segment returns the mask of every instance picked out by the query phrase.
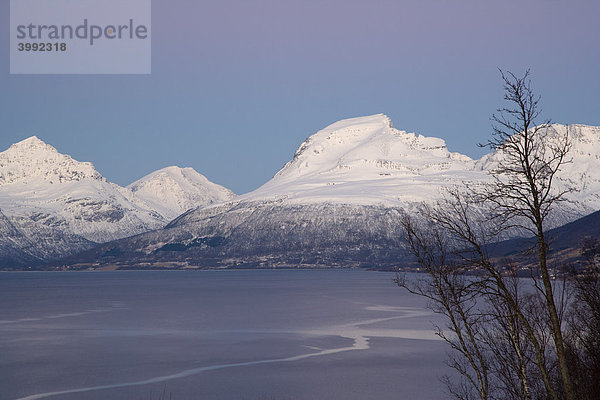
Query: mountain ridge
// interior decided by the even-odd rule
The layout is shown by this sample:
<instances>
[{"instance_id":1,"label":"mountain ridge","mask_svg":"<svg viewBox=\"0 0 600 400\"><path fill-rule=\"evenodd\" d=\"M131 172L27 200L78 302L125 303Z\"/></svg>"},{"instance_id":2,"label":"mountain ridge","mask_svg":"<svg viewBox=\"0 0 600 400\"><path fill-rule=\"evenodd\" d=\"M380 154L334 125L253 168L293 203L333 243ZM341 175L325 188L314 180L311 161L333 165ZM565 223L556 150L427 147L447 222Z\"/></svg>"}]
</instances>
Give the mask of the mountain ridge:
<instances>
[{"instance_id":1,"label":"mountain ridge","mask_svg":"<svg viewBox=\"0 0 600 400\"><path fill-rule=\"evenodd\" d=\"M92 163L77 161L68 155L62 154L54 147L44 142L35 135L14 144L0 154L0 209L12 228L7 223L0 227L0 233L13 239L11 245L6 244L6 252L13 254L15 249L41 260L55 259L87 249L98 243L106 242L161 228L181 211L169 203L156 206L160 201L160 194L151 198L136 195L131 189L122 187L109 181L96 170ZM204 189L202 193L210 197L211 191L218 187L221 192L229 193L226 189L210 182L203 177L197 183L193 190ZM187 200L190 207L195 199L198 208L210 202L203 203L201 198L192 196ZM191 168L186 173L193 176ZM177 188L172 185L171 193ZM170 167L174 171L179 167ZM209 185L205 189L201 184Z\"/></svg>"},{"instance_id":2,"label":"mountain ridge","mask_svg":"<svg viewBox=\"0 0 600 400\"><path fill-rule=\"evenodd\" d=\"M442 197L446 189L481 184L489 181L488 169L480 161L448 151L442 139L426 137L397 130L385 115L377 115L339 121L317 132L302 143L291 160L270 180L256 190L224 202L186 212L172 221L163 229L107 244L70 261L76 264L88 265L92 262L123 266L144 265L149 266L174 265L179 268L301 265L310 266L397 266L405 256L400 217L402 212L412 213L422 201L434 201ZM585 190L573 194L570 200L552 214L548 228L559 226L600 209L600 199L594 195L597 181L600 177L600 159L585 148L600 146L600 129L579 125L574 127L584 144L575 146L574 165L566 169L561 178L566 182L587 182ZM554 125L550 128L560 132L562 125Z\"/></svg>"},{"instance_id":3,"label":"mountain ridge","mask_svg":"<svg viewBox=\"0 0 600 400\"><path fill-rule=\"evenodd\" d=\"M169 166L153 172L143 177L127 186L137 197L151 204L154 210L160 210L162 215L171 220L185 212L201 205L209 205L230 200L236 195L227 188L210 181L203 175L189 167L182 168L174 166Z\"/></svg>"},{"instance_id":4,"label":"mountain ridge","mask_svg":"<svg viewBox=\"0 0 600 400\"><path fill-rule=\"evenodd\" d=\"M473 162L468 156L449 152L443 139L427 137L395 129L389 118L382 113L369 116L353 118L336 122L312 135L301 144L291 160L276 173L273 178L254 191L237 197L241 201L283 197L296 202L328 201L352 204L373 204L384 203L397 206L411 193L415 202L430 197L432 193L425 191L420 195L404 190L415 184L424 186L428 180L440 177L456 182L482 178L483 174L478 171L471 171Z\"/></svg>"}]
</instances>

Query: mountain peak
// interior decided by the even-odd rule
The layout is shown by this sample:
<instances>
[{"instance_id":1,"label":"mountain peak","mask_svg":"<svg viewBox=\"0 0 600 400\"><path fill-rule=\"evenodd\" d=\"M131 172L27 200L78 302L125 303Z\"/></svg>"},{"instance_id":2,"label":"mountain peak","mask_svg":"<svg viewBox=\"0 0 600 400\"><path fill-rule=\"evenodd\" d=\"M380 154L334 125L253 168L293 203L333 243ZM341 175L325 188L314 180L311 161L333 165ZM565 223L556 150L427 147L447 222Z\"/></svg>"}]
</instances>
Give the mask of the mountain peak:
<instances>
[{"instance_id":1,"label":"mountain peak","mask_svg":"<svg viewBox=\"0 0 600 400\"><path fill-rule=\"evenodd\" d=\"M190 209L230 200L234 197L234 193L227 189L210 181L203 175L189 167L183 168L176 166L169 166L151 173L128 186L135 196L143 200L168 218L172 219Z\"/></svg>"},{"instance_id":2,"label":"mountain peak","mask_svg":"<svg viewBox=\"0 0 600 400\"><path fill-rule=\"evenodd\" d=\"M341 129L345 127L353 126L368 125L378 125L382 127L393 128L393 124L390 118L386 115L382 113L357 117L348 118L332 123L321 131L330 130L337 130Z\"/></svg>"},{"instance_id":3,"label":"mountain peak","mask_svg":"<svg viewBox=\"0 0 600 400\"><path fill-rule=\"evenodd\" d=\"M71 181L78 181L86 178L103 179L90 162L80 162L67 155L59 153L54 147L44 142L36 136L32 136L10 146L7 150L0 152L0 185L15 183L31 183L38 182L61 183Z\"/></svg>"},{"instance_id":4,"label":"mountain peak","mask_svg":"<svg viewBox=\"0 0 600 400\"><path fill-rule=\"evenodd\" d=\"M15 145L30 143L38 143L45 144L45 142L44 142L35 135L32 136L14 144Z\"/></svg>"},{"instance_id":5,"label":"mountain peak","mask_svg":"<svg viewBox=\"0 0 600 400\"><path fill-rule=\"evenodd\" d=\"M131 184L128 187L134 191L138 191L142 186L146 185L151 181L165 181L163 180L182 181L188 180L196 181L200 181L203 183L210 182L207 178L190 167L168 166L152 172Z\"/></svg>"},{"instance_id":6,"label":"mountain peak","mask_svg":"<svg viewBox=\"0 0 600 400\"><path fill-rule=\"evenodd\" d=\"M186 169L192 169L188 167L181 167L173 165L174 166L168 166L156 171L157 172L161 171L172 172L179 172Z\"/></svg>"},{"instance_id":7,"label":"mountain peak","mask_svg":"<svg viewBox=\"0 0 600 400\"><path fill-rule=\"evenodd\" d=\"M48 144L34 135L28 138L14 144L9 147L8 151L25 151L29 153L37 152L42 151L53 153L58 153L58 151L52 146Z\"/></svg>"},{"instance_id":8,"label":"mountain peak","mask_svg":"<svg viewBox=\"0 0 600 400\"><path fill-rule=\"evenodd\" d=\"M337 121L314 134L300 145L293 158L268 182L256 190L240 197L249 200L272 198L286 198L301 202L311 202L326 199L331 202L368 204L386 202L397 202L398 198L419 200L432 194L427 191L416 193L410 189L417 181L430 182L438 181L451 182L473 179L472 167L473 160L461 154L449 152L443 139L419 135L396 129L387 115L376 114Z\"/></svg>"},{"instance_id":9,"label":"mountain peak","mask_svg":"<svg viewBox=\"0 0 600 400\"><path fill-rule=\"evenodd\" d=\"M467 156L451 153L447 150L444 140L433 137L426 137L395 129L390 118L382 113L368 116L346 119L334 123L316 133L303 142L296 152L293 159L289 162L277 173L276 177L310 175L336 172L336 174L353 175L359 174L365 178L391 174L395 175L399 173L417 175L424 173L424 166L431 167L439 163L441 169L447 169L449 159L467 162L471 161Z\"/></svg>"},{"instance_id":10,"label":"mountain peak","mask_svg":"<svg viewBox=\"0 0 600 400\"><path fill-rule=\"evenodd\" d=\"M158 175L169 176L174 179L180 179L181 177L192 176L209 181L203 175L197 172L197 171L190 167L168 166L153 172L147 175L146 177L156 176Z\"/></svg>"}]
</instances>

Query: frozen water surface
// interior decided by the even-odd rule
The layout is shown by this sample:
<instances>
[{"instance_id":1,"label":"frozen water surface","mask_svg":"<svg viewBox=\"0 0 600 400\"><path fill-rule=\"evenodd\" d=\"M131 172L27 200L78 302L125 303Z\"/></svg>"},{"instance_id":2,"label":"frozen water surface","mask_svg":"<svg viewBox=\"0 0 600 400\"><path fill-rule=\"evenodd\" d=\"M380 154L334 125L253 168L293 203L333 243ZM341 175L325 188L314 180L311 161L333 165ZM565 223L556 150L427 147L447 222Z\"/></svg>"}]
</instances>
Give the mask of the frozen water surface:
<instances>
[{"instance_id":1,"label":"frozen water surface","mask_svg":"<svg viewBox=\"0 0 600 400\"><path fill-rule=\"evenodd\" d=\"M423 299L411 296L395 286L390 273L344 270L257 270L259 271L0 273L0 399L114 399L156 399L164 389L175 399L261 400L376 399L438 399L444 397L444 389L438 378L448 371L444 364L446 347L433 333L432 322L441 322L426 309Z\"/></svg>"}]
</instances>

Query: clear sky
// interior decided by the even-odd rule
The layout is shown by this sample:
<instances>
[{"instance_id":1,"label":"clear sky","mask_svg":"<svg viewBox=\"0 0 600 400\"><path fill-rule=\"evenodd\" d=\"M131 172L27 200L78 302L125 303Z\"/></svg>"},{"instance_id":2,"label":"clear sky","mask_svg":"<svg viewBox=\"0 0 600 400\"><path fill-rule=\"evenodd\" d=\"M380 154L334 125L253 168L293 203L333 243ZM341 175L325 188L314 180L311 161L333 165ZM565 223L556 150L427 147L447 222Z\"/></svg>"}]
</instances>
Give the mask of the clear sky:
<instances>
[{"instance_id":1,"label":"clear sky","mask_svg":"<svg viewBox=\"0 0 600 400\"><path fill-rule=\"evenodd\" d=\"M190 166L214 181L242 194L271 179L306 137L338 119L383 112L391 117L396 128L445 139L450 150L479 158L484 152L475 145L490 136L490 116L502 103L502 88L497 67L520 73L531 67L534 90L542 96L543 114L556 122L600 125L600 1L514 0L493 1L427 0L152 0L152 75L9 75L9 0L0 0L0 149L34 134L80 161L91 161L106 178L124 186L152 171L169 165Z\"/></svg>"}]
</instances>

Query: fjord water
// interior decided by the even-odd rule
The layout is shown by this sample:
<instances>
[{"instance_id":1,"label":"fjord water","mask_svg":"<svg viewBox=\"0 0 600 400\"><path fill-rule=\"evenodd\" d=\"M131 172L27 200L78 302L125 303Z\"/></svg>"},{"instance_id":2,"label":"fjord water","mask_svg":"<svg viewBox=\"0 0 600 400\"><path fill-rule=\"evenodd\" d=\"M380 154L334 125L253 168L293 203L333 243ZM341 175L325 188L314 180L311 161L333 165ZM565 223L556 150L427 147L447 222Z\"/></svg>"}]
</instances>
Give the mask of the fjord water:
<instances>
[{"instance_id":1,"label":"fjord water","mask_svg":"<svg viewBox=\"0 0 600 400\"><path fill-rule=\"evenodd\" d=\"M391 273L350 270L259 270L254 271L70 272L0 273L0 399L128 399L157 399L164 389L174 399L240 400L397 399L440 399L445 390L437 378L449 372L444 365L446 346L433 335L433 322L441 322L426 309L424 301L394 286Z\"/></svg>"}]
</instances>

